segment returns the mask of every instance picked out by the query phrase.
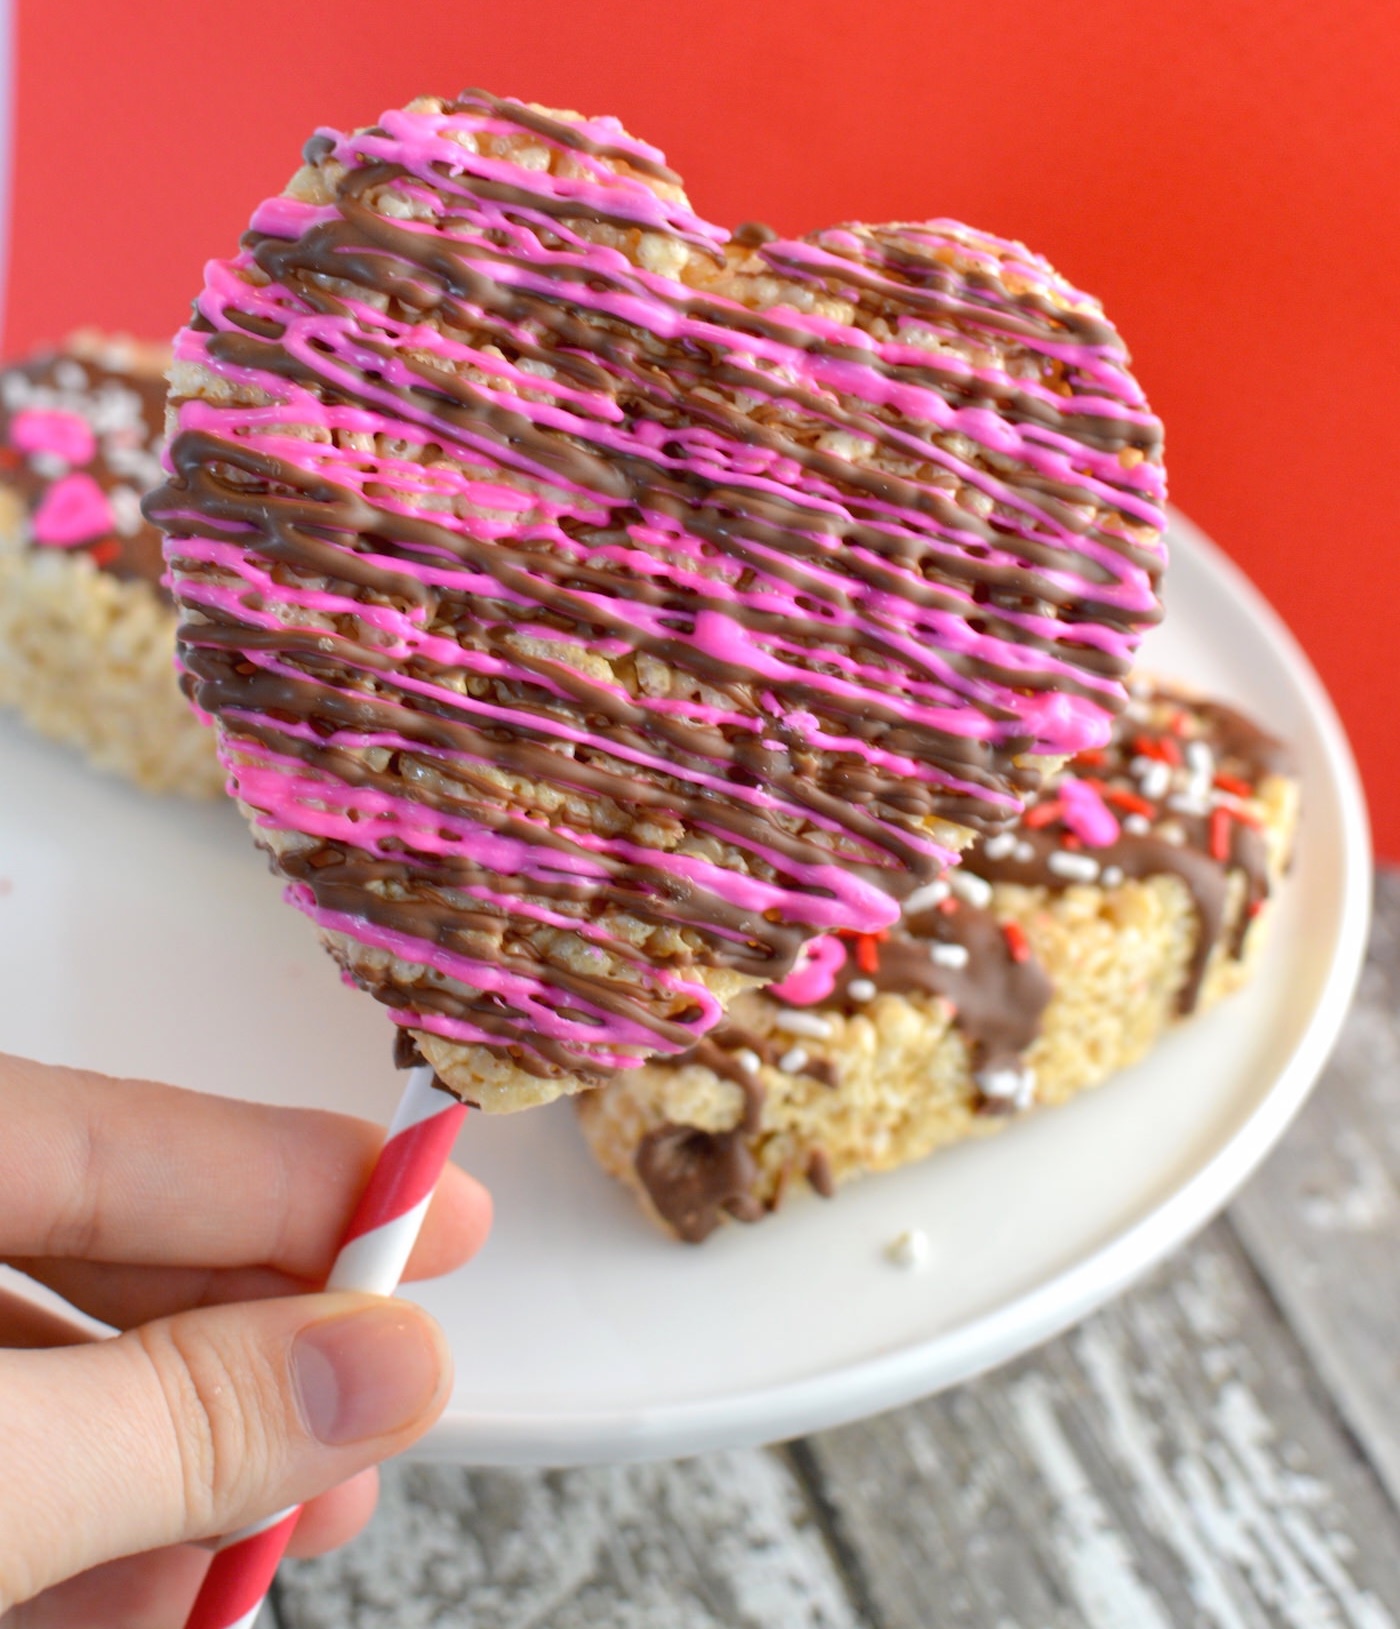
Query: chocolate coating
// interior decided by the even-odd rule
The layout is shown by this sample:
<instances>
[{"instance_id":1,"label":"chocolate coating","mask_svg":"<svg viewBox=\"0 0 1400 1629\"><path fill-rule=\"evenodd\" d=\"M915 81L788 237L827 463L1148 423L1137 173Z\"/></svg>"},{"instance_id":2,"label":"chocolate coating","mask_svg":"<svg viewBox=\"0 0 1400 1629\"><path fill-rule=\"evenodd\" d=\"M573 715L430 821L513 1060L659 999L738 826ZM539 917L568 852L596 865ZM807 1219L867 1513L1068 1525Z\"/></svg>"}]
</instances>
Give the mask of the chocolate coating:
<instances>
[{"instance_id":1,"label":"chocolate coating","mask_svg":"<svg viewBox=\"0 0 1400 1629\"><path fill-rule=\"evenodd\" d=\"M1249 926L1271 887L1263 833L1250 824L1249 802L1271 776L1297 776L1293 750L1232 707L1158 688L1136 698L1118 722L1108 748L1086 754L1070 766L1072 777L1100 788L1106 805L1135 813L1148 825L1144 832L1118 832L1111 842L1085 846L1064 806L1064 775L1047 785L1018 828L977 842L964 859L964 870L984 880L1061 892L1074 882L1051 866L1055 855L1092 857L1102 886L1170 874L1185 884L1197 915L1197 934L1176 1004L1183 1015L1196 1006L1205 969L1222 935L1230 875L1244 877L1244 899L1226 949L1240 957ZM952 1003L954 1027L968 1045L971 1070L1016 1069L1037 1037L1054 989L1024 936L1010 935L994 911L950 895L941 904L909 915L882 941L871 941L863 965L849 953L813 1010L853 1016L873 998L869 991L851 992L862 981L875 992L934 995ZM732 1198L743 1169L735 1143L761 1138L764 1091L760 1075L738 1061L743 1050L775 1069L790 1039L757 1034L730 1021L677 1062L702 1064L745 1091L744 1119L727 1137L689 1142L682 1166L651 1158L642 1180L663 1218L686 1201L668 1192L669 1172L682 1170L685 1193L723 1192L725 1201L689 1210L685 1239L697 1243L719 1224L723 1209L740 1216ZM1197 816L1168 805L1183 796L1193 773L1202 780L1208 770L1214 807ZM805 1056L798 1073L837 1085L832 1062L818 1055ZM815 1158L805 1176L824 1197L834 1190L830 1167ZM1014 1113L1013 1102L983 1096L979 1112ZM961 966L936 959L946 944L967 952ZM669 1146L679 1143L688 1128L668 1126ZM1162 789L1150 800L1140 790L1147 779ZM1208 752L1191 770L1188 752Z\"/></svg>"},{"instance_id":2,"label":"chocolate coating","mask_svg":"<svg viewBox=\"0 0 1400 1629\"><path fill-rule=\"evenodd\" d=\"M722 1211L740 1220L756 1220L763 1207L750 1195L756 1168L740 1130L711 1134L693 1127L665 1125L647 1134L636 1155L637 1172L662 1217L682 1241L698 1243L717 1227Z\"/></svg>"}]
</instances>

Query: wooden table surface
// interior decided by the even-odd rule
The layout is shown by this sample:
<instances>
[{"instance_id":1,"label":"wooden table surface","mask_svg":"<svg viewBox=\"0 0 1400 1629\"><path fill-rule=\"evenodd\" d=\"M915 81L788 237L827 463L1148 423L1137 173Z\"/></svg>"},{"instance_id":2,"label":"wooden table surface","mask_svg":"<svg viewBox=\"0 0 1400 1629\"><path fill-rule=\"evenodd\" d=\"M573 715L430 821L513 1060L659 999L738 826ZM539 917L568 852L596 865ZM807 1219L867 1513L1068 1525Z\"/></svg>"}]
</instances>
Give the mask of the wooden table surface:
<instances>
[{"instance_id":1,"label":"wooden table surface","mask_svg":"<svg viewBox=\"0 0 1400 1629\"><path fill-rule=\"evenodd\" d=\"M378 1516L363 1536L336 1556L285 1566L267 1620L288 1629L886 1629L1400 1629L1400 871L1383 876L1362 993L1324 1080L1287 1138L1224 1216L1146 1282L1066 1336L994 1374L896 1413L769 1450L721 1453L681 1463L554 1472L391 1466Z\"/></svg>"}]
</instances>

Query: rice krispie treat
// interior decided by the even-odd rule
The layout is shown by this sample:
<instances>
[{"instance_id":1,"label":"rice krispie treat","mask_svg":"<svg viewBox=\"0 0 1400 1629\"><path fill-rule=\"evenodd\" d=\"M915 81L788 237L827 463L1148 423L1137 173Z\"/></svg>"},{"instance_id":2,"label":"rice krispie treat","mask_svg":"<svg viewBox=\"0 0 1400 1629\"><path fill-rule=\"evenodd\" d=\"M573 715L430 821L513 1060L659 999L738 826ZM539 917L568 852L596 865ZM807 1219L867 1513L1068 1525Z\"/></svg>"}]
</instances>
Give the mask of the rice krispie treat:
<instances>
[{"instance_id":1,"label":"rice krispie treat","mask_svg":"<svg viewBox=\"0 0 1400 1629\"><path fill-rule=\"evenodd\" d=\"M1247 980L1257 957L1267 902L1288 862L1297 807L1297 783L1284 747L1225 705L1158 689L1144 692L1121 717L1109 748L1085 751L1046 787L1015 829L979 840L956 872L907 899L904 920L887 935L844 936L812 942L805 965L780 987L736 1001L727 1020L684 1058L635 1070L577 1101L588 1144L603 1167L632 1186L650 1212L683 1239L698 1243L727 1215L754 1222L775 1209L794 1182L828 1195L849 1178L906 1164L945 1144L998 1129L1033 1104L1057 1104L1140 1058L1171 1023L1218 1000Z\"/></svg>"},{"instance_id":2,"label":"rice krispie treat","mask_svg":"<svg viewBox=\"0 0 1400 1629\"><path fill-rule=\"evenodd\" d=\"M175 608L161 581L160 533L140 513L140 496L160 479L168 348L84 332L61 346L0 370L0 706L15 706L35 729L81 749L96 766L123 775L149 791L211 796L223 785L212 742L179 694L174 671Z\"/></svg>"},{"instance_id":3,"label":"rice krispie treat","mask_svg":"<svg viewBox=\"0 0 1400 1629\"><path fill-rule=\"evenodd\" d=\"M379 998L452 1090L488 1109L522 1107L695 1044L740 992L782 977L811 935L885 929L972 837L1015 816L1047 763L1105 738L1140 631L1158 617L1163 520L1160 433L1101 308L1023 247L947 222L842 228L787 242L758 227L731 234L698 216L660 154L617 124L470 93L389 111L373 129L318 132L284 194L260 206L236 258L213 262L173 364L169 479L147 507L166 532L189 694L217 723L222 757L255 833L350 979Z\"/></svg>"}]
</instances>

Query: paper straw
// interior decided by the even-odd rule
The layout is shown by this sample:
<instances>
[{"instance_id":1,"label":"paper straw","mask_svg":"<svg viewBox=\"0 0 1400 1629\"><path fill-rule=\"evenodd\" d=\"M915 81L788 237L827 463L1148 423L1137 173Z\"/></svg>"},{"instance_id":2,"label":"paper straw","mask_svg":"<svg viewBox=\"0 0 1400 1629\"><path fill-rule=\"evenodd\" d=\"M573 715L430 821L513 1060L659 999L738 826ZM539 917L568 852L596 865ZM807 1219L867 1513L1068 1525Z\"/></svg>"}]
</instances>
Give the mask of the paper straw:
<instances>
[{"instance_id":1,"label":"paper straw","mask_svg":"<svg viewBox=\"0 0 1400 1629\"><path fill-rule=\"evenodd\" d=\"M467 1107L435 1084L432 1068L421 1066L412 1071L369 1180L349 1223L327 1283L327 1289L389 1295L396 1288ZM274 1514L222 1540L186 1623L186 1629L251 1629L299 1517L300 1506Z\"/></svg>"}]
</instances>

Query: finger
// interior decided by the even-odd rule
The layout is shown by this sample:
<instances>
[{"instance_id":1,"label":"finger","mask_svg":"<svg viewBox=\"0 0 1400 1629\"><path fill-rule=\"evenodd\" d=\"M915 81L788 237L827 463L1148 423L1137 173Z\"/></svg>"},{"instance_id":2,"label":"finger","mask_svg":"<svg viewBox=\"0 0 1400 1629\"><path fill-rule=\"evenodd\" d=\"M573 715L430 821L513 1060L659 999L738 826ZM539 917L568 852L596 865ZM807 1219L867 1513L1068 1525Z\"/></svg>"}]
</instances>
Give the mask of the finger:
<instances>
[{"instance_id":1,"label":"finger","mask_svg":"<svg viewBox=\"0 0 1400 1629\"><path fill-rule=\"evenodd\" d=\"M169 1629L185 1621L211 1559L212 1550L183 1545L111 1561L63 1582L20 1607L5 1619L5 1629L144 1629ZM378 1472L371 1468L306 1505L286 1551L292 1558L319 1555L353 1539L371 1518L377 1494Z\"/></svg>"},{"instance_id":2,"label":"finger","mask_svg":"<svg viewBox=\"0 0 1400 1629\"><path fill-rule=\"evenodd\" d=\"M102 1565L58 1585L22 1605L4 1619L4 1629L157 1629L173 1629L184 1622L211 1560L210 1553L191 1546L178 1546L150 1554L134 1555Z\"/></svg>"},{"instance_id":3,"label":"finger","mask_svg":"<svg viewBox=\"0 0 1400 1629\"><path fill-rule=\"evenodd\" d=\"M382 1130L345 1116L237 1102L150 1083L123 1081L0 1055L0 1190L7 1198L0 1220L0 1257L74 1256L115 1262L184 1264L204 1267L266 1265L309 1283L324 1282L341 1234L382 1144ZM490 1205L479 1183L449 1164L429 1210L415 1253L413 1271L433 1275L457 1265L479 1247L489 1225Z\"/></svg>"},{"instance_id":4,"label":"finger","mask_svg":"<svg viewBox=\"0 0 1400 1629\"><path fill-rule=\"evenodd\" d=\"M85 1313L122 1331L180 1312L210 1306L311 1293L320 1287L265 1268L202 1269L198 1268L111 1265L60 1258L12 1258L9 1264L58 1294ZM4 1340L0 1329L0 1345L21 1344Z\"/></svg>"},{"instance_id":5,"label":"finger","mask_svg":"<svg viewBox=\"0 0 1400 1629\"><path fill-rule=\"evenodd\" d=\"M357 1536L372 1518L379 1492L379 1476L377 1468L369 1468L305 1505L288 1547L288 1554L294 1557L316 1556L343 1545Z\"/></svg>"},{"instance_id":6,"label":"finger","mask_svg":"<svg viewBox=\"0 0 1400 1629\"><path fill-rule=\"evenodd\" d=\"M321 1281L308 1281L265 1267L216 1268L115 1264L60 1257L39 1258L11 1256L7 1263L57 1293L85 1313L117 1329L126 1330L179 1312L207 1306L310 1293L321 1287ZM478 1246L483 1219L489 1222L489 1201L479 1204L471 1198L471 1213L462 1219L438 1224L436 1249L425 1257L420 1250L410 1260L404 1279L417 1280L460 1266ZM62 1342L6 1341L0 1320L0 1346L58 1344ZM450 1206L461 1191L454 1183L445 1201Z\"/></svg>"},{"instance_id":7,"label":"finger","mask_svg":"<svg viewBox=\"0 0 1400 1629\"><path fill-rule=\"evenodd\" d=\"M450 1384L450 1355L441 1332L427 1315L407 1302L344 1294L281 1299L187 1313L112 1339L53 1351L0 1352L0 1612L64 1579L117 1557L224 1533L322 1493L414 1441L442 1411Z\"/></svg>"}]
</instances>

